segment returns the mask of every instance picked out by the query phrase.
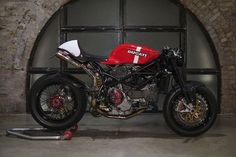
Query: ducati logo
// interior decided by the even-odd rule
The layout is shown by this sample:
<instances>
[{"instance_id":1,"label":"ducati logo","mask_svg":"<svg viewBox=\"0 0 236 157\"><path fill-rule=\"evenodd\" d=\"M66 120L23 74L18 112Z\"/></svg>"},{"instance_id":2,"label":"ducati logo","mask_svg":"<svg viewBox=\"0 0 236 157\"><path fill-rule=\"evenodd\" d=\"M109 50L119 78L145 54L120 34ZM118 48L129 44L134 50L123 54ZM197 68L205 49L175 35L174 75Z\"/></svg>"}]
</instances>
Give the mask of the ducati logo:
<instances>
[{"instance_id":1,"label":"ducati logo","mask_svg":"<svg viewBox=\"0 0 236 157\"><path fill-rule=\"evenodd\" d=\"M147 54L136 51L130 50L128 50L128 53L131 54L144 57L147 57Z\"/></svg>"},{"instance_id":2,"label":"ducati logo","mask_svg":"<svg viewBox=\"0 0 236 157\"><path fill-rule=\"evenodd\" d=\"M142 57L147 57L147 54L143 53L140 52L142 48L143 47L139 47L139 45L134 52L134 50L128 50L128 51L129 54L133 54L134 56L133 62L134 64L138 64L140 55Z\"/></svg>"}]
</instances>

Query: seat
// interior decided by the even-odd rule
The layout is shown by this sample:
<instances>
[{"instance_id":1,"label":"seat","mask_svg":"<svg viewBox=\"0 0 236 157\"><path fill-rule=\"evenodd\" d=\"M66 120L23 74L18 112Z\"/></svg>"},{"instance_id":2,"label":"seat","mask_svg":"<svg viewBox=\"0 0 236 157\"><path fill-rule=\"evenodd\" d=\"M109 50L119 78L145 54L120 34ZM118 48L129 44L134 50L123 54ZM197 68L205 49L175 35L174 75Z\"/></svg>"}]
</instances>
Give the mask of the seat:
<instances>
[{"instance_id":1,"label":"seat","mask_svg":"<svg viewBox=\"0 0 236 157\"><path fill-rule=\"evenodd\" d=\"M94 55L93 53L89 53L84 50L81 46L79 42L80 41L76 41L78 42L79 49L80 47L81 55L76 58L78 59L86 61L91 61L100 62L105 60L106 59L108 58L106 56Z\"/></svg>"},{"instance_id":2,"label":"seat","mask_svg":"<svg viewBox=\"0 0 236 157\"><path fill-rule=\"evenodd\" d=\"M87 52L82 49L81 50L81 55L78 57L76 58L81 59L87 61L93 61L100 62L105 60L106 59L108 58L105 56L95 55L91 53L89 53Z\"/></svg>"}]
</instances>

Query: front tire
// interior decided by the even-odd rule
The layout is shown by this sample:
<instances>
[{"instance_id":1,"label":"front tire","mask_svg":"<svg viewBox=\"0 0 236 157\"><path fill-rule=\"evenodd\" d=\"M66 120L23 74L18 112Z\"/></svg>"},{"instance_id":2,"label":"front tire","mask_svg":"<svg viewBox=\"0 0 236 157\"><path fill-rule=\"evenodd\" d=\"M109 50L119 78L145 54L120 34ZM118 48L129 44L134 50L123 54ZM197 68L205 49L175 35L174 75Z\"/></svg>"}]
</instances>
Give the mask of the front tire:
<instances>
[{"instance_id":1,"label":"front tire","mask_svg":"<svg viewBox=\"0 0 236 157\"><path fill-rule=\"evenodd\" d=\"M76 86L74 82L70 79L61 75L53 74L55 75L47 75L42 77L37 80L31 89L30 96L30 105L31 113L34 119L41 125L46 128L54 130L64 130L76 124L83 116L86 110L86 96L82 85Z\"/></svg>"},{"instance_id":2,"label":"front tire","mask_svg":"<svg viewBox=\"0 0 236 157\"><path fill-rule=\"evenodd\" d=\"M163 110L164 117L166 122L171 129L177 133L182 136L196 136L201 134L205 132L209 129L210 129L214 122L216 118L217 114L217 103L214 97L214 96L210 90L204 86L197 86L194 91L196 98L196 102L194 107L194 111L189 111L185 105L183 104L186 102L182 92L180 88L174 89L167 97Z\"/></svg>"}]
</instances>

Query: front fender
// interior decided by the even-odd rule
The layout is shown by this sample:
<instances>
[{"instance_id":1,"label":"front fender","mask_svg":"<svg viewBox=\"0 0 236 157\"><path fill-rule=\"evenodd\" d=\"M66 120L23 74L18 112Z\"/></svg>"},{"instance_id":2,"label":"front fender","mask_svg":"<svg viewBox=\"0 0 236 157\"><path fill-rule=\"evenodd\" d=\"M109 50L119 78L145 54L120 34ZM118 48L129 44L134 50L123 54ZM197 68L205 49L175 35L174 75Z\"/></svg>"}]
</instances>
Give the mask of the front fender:
<instances>
[{"instance_id":1,"label":"front fender","mask_svg":"<svg viewBox=\"0 0 236 157\"><path fill-rule=\"evenodd\" d=\"M202 83L197 81L193 81L189 80L191 81L186 81L184 87L185 89L190 90L196 89L198 87L206 86ZM181 87L179 85L175 85L172 90L176 90L177 89Z\"/></svg>"},{"instance_id":2,"label":"front fender","mask_svg":"<svg viewBox=\"0 0 236 157\"><path fill-rule=\"evenodd\" d=\"M183 90L189 94L190 98L191 101L194 102L195 102L196 97L195 94L194 95L196 89L200 87L204 87L206 86L202 83L197 81L188 81L186 82L185 82ZM182 90L180 86L179 85L175 85L170 91L169 93L168 91L167 97L166 95L164 106L172 96L176 94L174 93L176 93Z\"/></svg>"}]
</instances>

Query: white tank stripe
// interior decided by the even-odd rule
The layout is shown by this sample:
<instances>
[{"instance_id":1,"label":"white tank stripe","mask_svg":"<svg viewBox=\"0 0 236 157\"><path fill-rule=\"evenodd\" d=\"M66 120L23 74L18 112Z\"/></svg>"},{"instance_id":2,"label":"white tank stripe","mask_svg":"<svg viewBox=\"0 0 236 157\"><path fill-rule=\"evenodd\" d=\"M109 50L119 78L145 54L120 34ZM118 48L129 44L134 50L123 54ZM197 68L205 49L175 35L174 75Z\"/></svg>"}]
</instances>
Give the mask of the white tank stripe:
<instances>
[{"instance_id":1,"label":"white tank stripe","mask_svg":"<svg viewBox=\"0 0 236 157\"><path fill-rule=\"evenodd\" d=\"M140 52L141 51L141 47L138 46L136 49L136 51Z\"/></svg>"},{"instance_id":2,"label":"white tank stripe","mask_svg":"<svg viewBox=\"0 0 236 157\"><path fill-rule=\"evenodd\" d=\"M133 63L136 64L137 64L139 60L139 56L137 55L135 55L134 58ZM139 45L136 49L137 52L140 52L141 51L141 47Z\"/></svg>"},{"instance_id":3,"label":"white tank stripe","mask_svg":"<svg viewBox=\"0 0 236 157\"><path fill-rule=\"evenodd\" d=\"M140 56L135 55L134 58L133 63L136 64L138 63L139 57Z\"/></svg>"}]
</instances>

